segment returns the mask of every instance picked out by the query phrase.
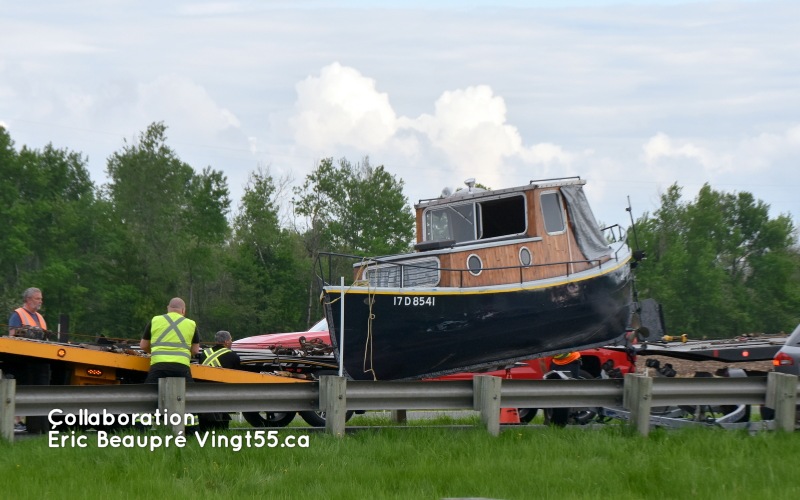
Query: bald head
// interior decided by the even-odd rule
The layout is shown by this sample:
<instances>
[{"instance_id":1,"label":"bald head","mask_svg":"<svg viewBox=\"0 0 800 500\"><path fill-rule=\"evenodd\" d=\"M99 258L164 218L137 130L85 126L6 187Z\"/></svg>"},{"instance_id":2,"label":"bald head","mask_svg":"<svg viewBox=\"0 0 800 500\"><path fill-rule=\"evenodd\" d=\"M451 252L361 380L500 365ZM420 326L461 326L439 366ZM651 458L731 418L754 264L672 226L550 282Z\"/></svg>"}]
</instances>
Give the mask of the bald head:
<instances>
[{"instance_id":1,"label":"bald head","mask_svg":"<svg viewBox=\"0 0 800 500\"><path fill-rule=\"evenodd\" d=\"M178 297L175 297L170 300L168 307L168 312L176 312L181 314L185 314L185 304L184 300Z\"/></svg>"}]
</instances>

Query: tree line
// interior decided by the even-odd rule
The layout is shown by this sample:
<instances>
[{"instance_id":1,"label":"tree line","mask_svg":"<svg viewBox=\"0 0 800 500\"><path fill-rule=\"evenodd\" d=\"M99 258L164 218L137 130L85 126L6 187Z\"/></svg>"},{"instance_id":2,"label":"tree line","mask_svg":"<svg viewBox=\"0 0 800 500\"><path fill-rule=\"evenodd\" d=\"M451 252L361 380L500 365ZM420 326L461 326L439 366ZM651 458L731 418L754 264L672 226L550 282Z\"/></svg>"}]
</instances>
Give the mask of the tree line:
<instances>
[{"instance_id":1,"label":"tree line","mask_svg":"<svg viewBox=\"0 0 800 500\"><path fill-rule=\"evenodd\" d=\"M212 341L214 332L226 328L237 338L263 333L302 330L323 316L312 265L319 250L361 254L407 251L414 231L414 217L402 192L403 182L365 158L360 163L324 158L301 186L291 191L292 222L281 221L286 185L263 168L252 171L238 207L232 211L228 182L222 171L207 167L198 171L180 159L168 144L165 124L155 123L107 159L107 184L96 186L90 178L83 154L47 145L42 150L16 149L8 131L0 127L0 293L6 316L21 303L22 292L30 285L42 289L44 297L43 315L53 331L61 314L68 314L73 337L137 338L151 316L163 312L171 296L185 298L189 317L197 321L204 341Z\"/></svg>"},{"instance_id":2,"label":"tree line","mask_svg":"<svg viewBox=\"0 0 800 500\"><path fill-rule=\"evenodd\" d=\"M42 149L16 148L9 132L0 126L0 302L7 314L20 305L22 290L33 285L42 289L45 300L43 313L50 326L58 323L59 314L68 314L74 338L94 337L137 338L150 317L163 311L172 296L185 298L189 316L197 321L204 341L210 341L217 330L228 329L237 338L263 333L302 330L323 316L313 264L320 251L372 256L409 251L416 223L401 180L365 158L355 164L345 159L323 158L300 186L290 189L286 179L274 179L268 169L260 167L251 172L241 200L233 208L225 174L209 166L199 170L181 160L167 142L167 126L155 122L107 159L107 184L95 185L87 171L87 160L81 153L48 145ZM787 215L769 218L768 206L748 193L726 194L705 186L693 202L681 202L681 189L676 183L662 196L660 209L637 220L636 237L648 257L637 270L639 297L655 297L663 306L669 330L723 338L754 331L774 332L791 330L800 320L800 252L792 219Z\"/></svg>"},{"instance_id":3,"label":"tree line","mask_svg":"<svg viewBox=\"0 0 800 500\"><path fill-rule=\"evenodd\" d=\"M654 297L662 304L667 328L674 333L686 333L695 338L725 338L748 333L790 333L800 322L800 250L797 245L797 230L789 214L781 214L773 218L769 217L769 205L754 198L750 192L728 193L717 191L705 184L693 201L682 201L682 188L674 183L661 197L660 207L652 214L644 214L636 223L637 238L648 257L637 270L636 278L641 297Z\"/></svg>"}]
</instances>

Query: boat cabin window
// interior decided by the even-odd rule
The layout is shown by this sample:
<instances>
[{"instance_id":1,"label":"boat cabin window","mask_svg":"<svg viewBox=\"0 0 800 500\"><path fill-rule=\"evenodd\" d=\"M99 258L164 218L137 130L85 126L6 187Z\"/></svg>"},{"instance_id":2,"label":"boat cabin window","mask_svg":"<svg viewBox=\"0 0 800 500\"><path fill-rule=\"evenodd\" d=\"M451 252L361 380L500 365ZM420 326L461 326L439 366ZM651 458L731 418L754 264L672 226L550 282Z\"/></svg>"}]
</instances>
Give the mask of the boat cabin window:
<instances>
[{"instance_id":1,"label":"boat cabin window","mask_svg":"<svg viewBox=\"0 0 800 500\"><path fill-rule=\"evenodd\" d=\"M364 279L368 280L371 287L393 287L397 288L423 286L431 287L438 285L440 278L439 259L435 257L416 259L391 263L385 263L368 266L364 273Z\"/></svg>"},{"instance_id":2,"label":"boat cabin window","mask_svg":"<svg viewBox=\"0 0 800 500\"><path fill-rule=\"evenodd\" d=\"M523 195L513 195L484 201L472 202L442 206L428 209L425 213L425 241L453 240L457 243L525 234L527 224L525 199Z\"/></svg>"},{"instance_id":3,"label":"boat cabin window","mask_svg":"<svg viewBox=\"0 0 800 500\"><path fill-rule=\"evenodd\" d=\"M563 205L560 193L556 191L550 191L548 192L542 192L540 196L540 202L546 233L550 234L560 234L564 232L566 227Z\"/></svg>"}]
</instances>

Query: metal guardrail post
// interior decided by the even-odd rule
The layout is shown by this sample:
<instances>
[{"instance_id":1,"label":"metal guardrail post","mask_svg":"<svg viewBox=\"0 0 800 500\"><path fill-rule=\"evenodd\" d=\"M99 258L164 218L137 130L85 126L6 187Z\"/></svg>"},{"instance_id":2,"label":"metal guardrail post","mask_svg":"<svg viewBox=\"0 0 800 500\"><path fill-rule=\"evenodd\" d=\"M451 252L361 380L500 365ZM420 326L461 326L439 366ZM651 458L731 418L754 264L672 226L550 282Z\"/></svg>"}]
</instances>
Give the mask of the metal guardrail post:
<instances>
[{"instance_id":1,"label":"metal guardrail post","mask_svg":"<svg viewBox=\"0 0 800 500\"><path fill-rule=\"evenodd\" d=\"M0 438L7 440L8 442L13 443L14 437L15 393L16 389L16 379L2 378L2 372L0 372Z\"/></svg>"},{"instance_id":2,"label":"metal guardrail post","mask_svg":"<svg viewBox=\"0 0 800 500\"><path fill-rule=\"evenodd\" d=\"M625 381L623 391L623 407L631 412L630 424L631 422L642 436L648 436L650 427L650 412L652 404L652 391L653 379L644 375L630 373L625 375Z\"/></svg>"},{"instance_id":3,"label":"metal guardrail post","mask_svg":"<svg viewBox=\"0 0 800 500\"><path fill-rule=\"evenodd\" d=\"M320 377L319 384L319 402L320 410L325 412L325 432L338 437L343 437L345 432L346 412L346 378L342 377L325 375Z\"/></svg>"},{"instance_id":4,"label":"metal guardrail post","mask_svg":"<svg viewBox=\"0 0 800 500\"><path fill-rule=\"evenodd\" d=\"M167 377L158 380L159 391L158 406L163 419L175 415L180 415L180 422L171 425L172 433L176 435L183 433L185 436L185 427L184 423L186 402L185 398L186 390L186 379L179 377Z\"/></svg>"},{"instance_id":5,"label":"metal guardrail post","mask_svg":"<svg viewBox=\"0 0 800 500\"><path fill-rule=\"evenodd\" d=\"M768 376L766 400L766 406L774 409L774 419L776 429L792 432L795 428L798 377L794 375L774 372L769 372Z\"/></svg>"},{"instance_id":6,"label":"metal guardrail post","mask_svg":"<svg viewBox=\"0 0 800 500\"><path fill-rule=\"evenodd\" d=\"M500 416L501 388L502 378L486 375L478 375L473 378L473 409L480 411L481 420L491 435L498 436L500 432L500 426L499 422Z\"/></svg>"}]
</instances>

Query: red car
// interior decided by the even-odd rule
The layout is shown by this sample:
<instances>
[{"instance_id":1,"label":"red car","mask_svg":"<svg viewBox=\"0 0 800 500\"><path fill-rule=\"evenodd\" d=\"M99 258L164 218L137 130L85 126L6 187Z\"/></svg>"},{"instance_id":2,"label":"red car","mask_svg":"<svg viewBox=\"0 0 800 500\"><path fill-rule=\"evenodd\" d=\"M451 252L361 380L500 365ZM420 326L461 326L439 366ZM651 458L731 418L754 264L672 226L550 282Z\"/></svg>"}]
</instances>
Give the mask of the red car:
<instances>
[{"instance_id":1,"label":"red car","mask_svg":"<svg viewBox=\"0 0 800 500\"><path fill-rule=\"evenodd\" d=\"M261 366L268 365L273 369L303 374L338 373L338 367L332 353L331 341L326 320L322 319L307 331L258 335L238 340L233 343L233 350L237 351L245 365ZM608 377L621 378L626 374L635 371L635 360L624 351L601 348L595 348L581 351L581 372L584 378L600 378L604 371ZM446 375L426 380L470 380L477 374L490 375L510 379L542 379L550 369L551 356L516 363L510 368L478 373L468 372ZM245 418L253 425L258 427L287 425L294 417L294 412L286 413L271 413L262 412L257 414L245 414ZM300 412L301 417L310 424L316 426L324 426L324 416L316 412ZM535 417L536 409L519 409L520 421L526 423ZM261 353L266 350L273 354L267 359Z\"/></svg>"}]
</instances>

